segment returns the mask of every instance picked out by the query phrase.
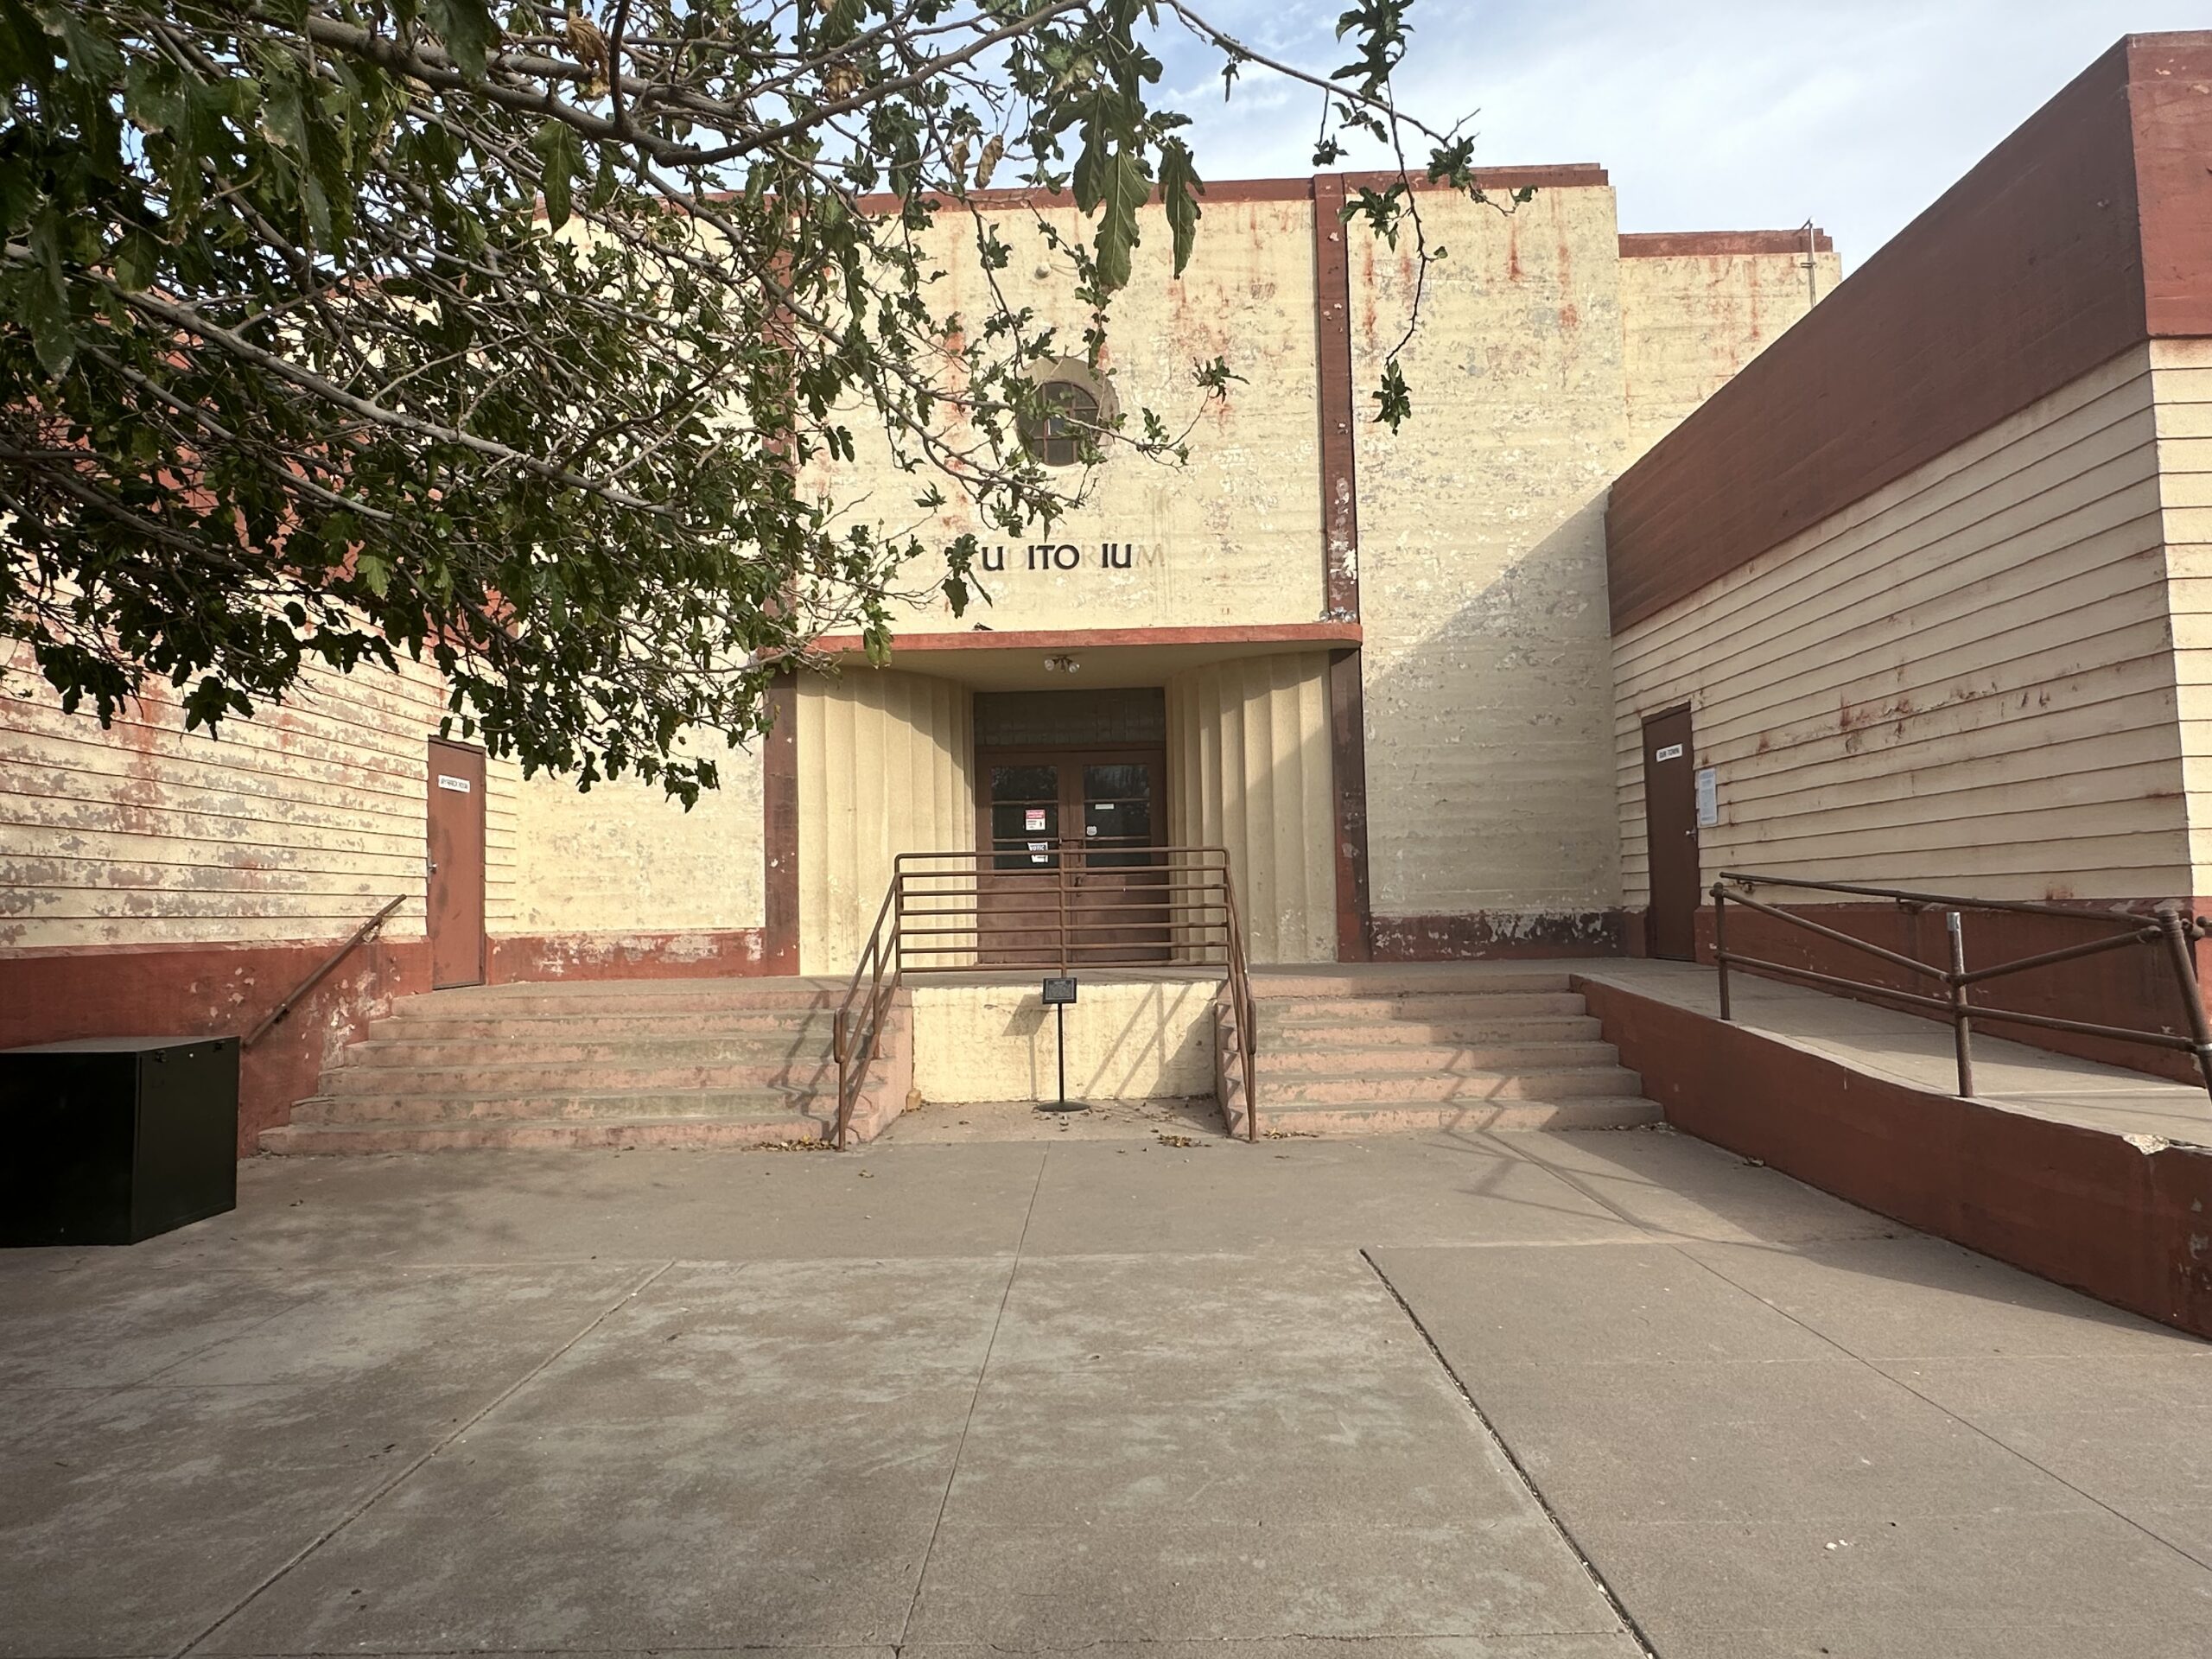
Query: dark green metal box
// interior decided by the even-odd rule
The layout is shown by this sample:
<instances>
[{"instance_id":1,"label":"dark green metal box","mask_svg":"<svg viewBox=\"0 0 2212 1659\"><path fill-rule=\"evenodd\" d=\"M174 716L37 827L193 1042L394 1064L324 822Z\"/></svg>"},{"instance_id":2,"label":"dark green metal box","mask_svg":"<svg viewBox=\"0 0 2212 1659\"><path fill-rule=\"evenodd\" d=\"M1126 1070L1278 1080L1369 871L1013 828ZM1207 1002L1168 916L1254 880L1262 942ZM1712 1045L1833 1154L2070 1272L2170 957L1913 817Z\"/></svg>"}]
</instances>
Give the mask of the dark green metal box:
<instances>
[{"instance_id":1,"label":"dark green metal box","mask_svg":"<svg viewBox=\"0 0 2212 1659\"><path fill-rule=\"evenodd\" d=\"M133 1243L235 1207L239 1046L237 1038L90 1038L0 1051L0 1247Z\"/></svg>"}]
</instances>

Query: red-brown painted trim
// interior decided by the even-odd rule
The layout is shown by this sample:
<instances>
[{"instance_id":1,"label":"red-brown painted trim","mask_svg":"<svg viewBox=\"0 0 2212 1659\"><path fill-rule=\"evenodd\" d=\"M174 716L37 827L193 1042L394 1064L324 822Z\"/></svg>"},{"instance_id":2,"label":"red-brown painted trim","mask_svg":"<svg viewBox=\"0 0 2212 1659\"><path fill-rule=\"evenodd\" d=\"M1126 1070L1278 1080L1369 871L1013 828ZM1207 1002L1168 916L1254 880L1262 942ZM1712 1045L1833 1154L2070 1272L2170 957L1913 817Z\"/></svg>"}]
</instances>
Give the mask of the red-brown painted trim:
<instances>
[{"instance_id":1,"label":"red-brown painted trim","mask_svg":"<svg viewBox=\"0 0 2212 1659\"><path fill-rule=\"evenodd\" d=\"M772 683L766 695L771 724L763 741L764 971L777 975L796 975L799 970L798 769L797 736L798 696L795 677L783 673Z\"/></svg>"},{"instance_id":2,"label":"red-brown painted trim","mask_svg":"<svg viewBox=\"0 0 2212 1659\"><path fill-rule=\"evenodd\" d=\"M1316 364L1319 399L1320 490L1323 525L1322 615L1333 620L1357 620L1360 613L1358 582L1358 531L1348 254L1343 211L1346 191L1343 175L1322 175L1313 179L1313 228L1316 289Z\"/></svg>"},{"instance_id":3,"label":"red-brown painted trim","mask_svg":"<svg viewBox=\"0 0 2212 1659\"><path fill-rule=\"evenodd\" d=\"M1624 258L1789 254L1802 255L1807 250L1807 232L1802 229L1624 233L1618 236L1619 253ZM1811 233L1814 251L1822 253L1834 251L1831 234L1815 226Z\"/></svg>"},{"instance_id":4,"label":"red-brown painted trim","mask_svg":"<svg viewBox=\"0 0 2212 1659\"><path fill-rule=\"evenodd\" d=\"M706 930L702 929L493 936L491 942L491 982L756 976L769 972L764 929Z\"/></svg>"},{"instance_id":5,"label":"red-brown painted trim","mask_svg":"<svg viewBox=\"0 0 2212 1659\"><path fill-rule=\"evenodd\" d=\"M987 213L1013 210L1071 210L1076 206L1071 193L1027 187L972 189L958 199L939 190L928 192L920 198L933 212L955 211L964 205ZM1302 177L1207 181L1200 192L1201 213L1208 206L1310 200L1311 180ZM855 210L866 216L886 216L901 212L906 199L893 193L869 193L855 199ZM1163 198L1156 187L1148 195L1146 206L1159 206Z\"/></svg>"},{"instance_id":6,"label":"red-brown painted trim","mask_svg":"<svg viewBox=\"0 0 2212 1659\"><path fill-rule=\"evenodd\" d=\"M1592 162L1497 167L1476 169L1473 177L1476 187L1486 190L1601 188L1609 185L1609 175L1604 165ZM1380 170L1339 174L1349 188L1385 189L1400 180L1398 173ZM1454 188L1444 181L1429 180L1416 169L1406 176L1415 190L1428 191Z\"/></svg>"},{"instance_id":7,"label":"red-brown painted trim","mask_svg":"<svg viewBox=\"0 0 2212 1659\"><path fill-rule=\"evenodd\" d=\"M2212 97L2212 35L2176 35L2121 42L2062 91L1930 207L1659 443L1612 486L1607 518L1610 611L1616 632L1650 616L2136 346L2147 338L2145 223L2138 205L2138 109L2156 132L2183 143L2204 118L2193 101ZM2149 232L2167 263L2212 306L2212 268L2201 257L2202 213L2190 229L2163 207L2154 209ZM2209 188L2169 160L2155 170L2170 200L2189 210ZM2183 294L2161 316L2195 317L2200 308Z\"/></svg>"},{"instance_id":8,"label":"red-brown painted trim","mask_svg":"<svg viewBox=\"0 0 2212 1659\"><path fill-rule=\"evenodd\" d=\"M1337 950L1338 962L1367 962L1372 957L1372 925L1368 844L1368 803L1364 741L1363 694L1361 652L1346 649L1332 654L1328 678L1332 752Z\"/></svg>"},{"instance_id":9,"label":"red-brown painted trim","mask_svg":"<svg viewBox=\"0 0 2212 1659\"><path fill-rule=\"evenodd\" d=\"M1984 982L1969 994L1982 1007L2139 1029L2187 1032L2187 1010L2163 949L2142 945ZM1933 983L1867 955L1733 906L1729 918L1731 951L1893 988L1928 991ZM1948 960L1947 925L1942 911L1904 912L1888 903L1793 905L1779 888L1757 896L1808 920L1936 965ZM2093 941L2110 930L2041 914L1967 911L1961 920L1968 967L1975 969ZM2073 1033L2044 1031L1992 1022L1981 1029L1991 1037L2190 1084L2201 1082L2191 1055ZM1713 961L1713 909L1708 902L1698 916L1696 949L1700 962ZM2121 900L2078 900L2084 915L2108 911ZM1861 1000L1894 1009L1897 1005L1869 995ZM2149 905L2136 907L2149 919Z\"/></svg>"},{"instance_id":10,"label":"red-brown painted trim","mask_svg":"<svg viewBox=\"0 0 2212 1659\"><path fill-rule=\"evenodd\" d=\"M1395 172L1376 171L1341 175L1212 181L1203 185L1200 205L1309 200L1314 196L1316 178L1335 176L1356 188L1386 188L1400 178ZM1485 189L1602 188L1610 181L1605 167L1594 162L1478 168L1473 175L1478 187ZM1062 210L1074 207L1072 194L1029 186L969 190L962 199L933 190L920 198L936 212L966 205L985 211L1033 208ZM855 199L855 210L868 216L887 215L901 211L906 200L894 193L868 193ZM1427 191L1452 188L1429 180L1415 168L1406 179L1415 190ZM1162 197L1156 188L1148 196L1147 206L1158 206Z\"/></svg>"},{"instance_id":11,"label":"red-brown painted trim","mask_svg":"<svg viewBox=\"0 0 2212 1659\"><path fill-rule=\"evenodd\" d=\"M141 1035L244 1036L330 956L338 939L27 950L0 956L0 1048L85 1037ZM289 1014L241 1057L238 1155L252 1155L262 1130L288 1122L296 1103L316 1093L323 1065L397 996L429 989L429 955L427 939L377 937L365 943L295 1005Z\"/></svg>"},{"instance_id":12,"label":"red-brown painted trim","mask_svg":"<svg viewBox=\"0 0 2212 1659\"><path fill-rule=\"evenodd\" d=\"M1614 957L1624 954L1622 913L1618 909L1531 915L1519 912L1480 912L1375 917L1372 921L1373 959L1379 962L1428 962L1516 957Z\"/></svg>"},{"instance_id":13,"label":"red-brown painted trim","mask_svg":"<svg viewBox=\"0 0 2212 1659\"><path fill-rule=\"evenodd\" d=\"M2142 222L2143 267L2148 330L2153 338L2212 337L2212 31L2129 36L2124 44L2129 58L2138 199Z\"/></svg>"},{"instance_id":14,"label":"red-brown painted trim","mask_svg":"<svg viewBox=\"0 0 2212 1659\"><path fill-rule=\"evenodd\" d=\"M2121 1137L1918 1089L1580 974L1573 979L1605 1033L1675 1127L1873 1211L2177 1328L2212 1338L2212 1255L2202 1244L2212 1206L2212 1151L2182 1145L2141 1149Z\"/></svg>"},{"instance_id":15,"label":"red-brown painted trim","mask_svg":"<svg viewBox=\"0 0 2212 1659\"><path fill-rule=\"evenodd\" d=\"M892 644L894 660L899 652L1040 650L1065 651L1108 648L1271 644L1313 647L1359 645L1363 632L1356 621L1179 627L946 632L900 634ZM859 636L826 636L818 642L821 648L834 654L861 654L866 647Z\"/></svg>"}]
</instances>

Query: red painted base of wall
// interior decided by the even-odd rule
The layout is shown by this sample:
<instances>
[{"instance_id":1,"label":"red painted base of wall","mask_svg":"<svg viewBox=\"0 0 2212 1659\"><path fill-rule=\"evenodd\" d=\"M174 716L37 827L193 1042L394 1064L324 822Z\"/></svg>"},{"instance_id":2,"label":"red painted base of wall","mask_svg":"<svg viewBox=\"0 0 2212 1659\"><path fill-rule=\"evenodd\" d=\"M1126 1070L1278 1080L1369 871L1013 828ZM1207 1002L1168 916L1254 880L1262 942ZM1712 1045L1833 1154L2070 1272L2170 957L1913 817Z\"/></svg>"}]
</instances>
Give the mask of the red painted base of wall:
<instances>
[{"instance_id":1,"label":"red painted base of wall","mask_svg":"<svg viewBox=\"0 0 2212 1659\"><path fill-rule=\"evenodd\" d=\"M1372 960L1380 963L1427 962L1522 957L1596 957L1624 955L1624 927L1621 912L1609 910L1531 916L1516 912L1374 917L1372 924Z\"/></svg>"},{"instance_id":2,"label":"red painted base of wall","mask_svg":"<svg viewBox=\"0 0 2212 1659\"><path fill-rule=\"evenodd\" d=\"M2212 1252L2204 1246L2212 1210L2212 1151L2173 1146L2145 1154L2119 1135L2048 1122L1891 1082L1735 1026L1580 976L1576 982L1625 1065L1639 1071L1674 1127L1765 1164L1852 1202L2163 1323L2212 1338Z\"/></svg>"},{"instance_id":3,"label":"red painted base of wall","mask_svg":"<svg viewBox=\"0 0 2212 1659\"><path fill-rule=\"evenodd\" d=\"M496 936L489 941L489 982L609 979L752 976L769 972L761 929L741 930Z\"/></svg>"},{"instance_id":4,"label":"red painted base of wall","mask_svg":"<svg viewBox=\"0 0 2212 1659\"><path fill-rule=\"evenodd\" d=\"M2188 1033L2186 1006L2164 947L2136 946L1993 981L1973 989L1972 1000L1986 1007L2139 1029ZM1935 984L1873 957L1731 905L1728 918L1730 950L1794 966L1927 994ZM1905 912L1886 904L1787 906L1778 888L1758 896L1818 923L1934 965L1949 959L1945 919L1941 911ZM2052 917L1993 912L1966 913L1963 921L1967 965L1974 969L2092 941L2111 930ZM2086 1036L1991 1022L1980 1028L1988 1035L2190 1084L2202 1081L2189 1053ZM1709 903L1698 916L1699 959L1712 962L1713 914ZM1899 1006L1867 996L1884 1007ZM2204 963L2196 968L2202 984Z\"/></svg>"},{"instance_id":5,"label":"red painted base of wall","mask_svg":"<svg viewBox=\"0 0 2212 1659\"><path fill-rule=\"evenodd\" d=\"M95 1036L245 1034L322 963L340 942L319 941L28 951L0 957L0 1047ZM316 1093L322 1066L397 997L429 989L429 951L425 939L375 939L358 949L241 1059L239 1156L253 1154L262 1130L287 1123L296 1103ZM766 971L759 930L642 934L495 937L490 941L491 982L753 976Z\"/></svg>"},{"instance_id":6,"label":"red painted base of wall","mask_svg":"<svg viewBox=\"0 0 2212 1659\"><path fill-rule=\"evenodd\" d=\"M37 951L0 958L0 1048L87 1036L245 1034L329 957L339 941ZM323 1063L397 996L429 989L428 942L418 938L364 944L241 1059L239 1155L251 1155L262 1130L288 1122L294 1104L315 1093Z\"/></svg>"}]
</instances>

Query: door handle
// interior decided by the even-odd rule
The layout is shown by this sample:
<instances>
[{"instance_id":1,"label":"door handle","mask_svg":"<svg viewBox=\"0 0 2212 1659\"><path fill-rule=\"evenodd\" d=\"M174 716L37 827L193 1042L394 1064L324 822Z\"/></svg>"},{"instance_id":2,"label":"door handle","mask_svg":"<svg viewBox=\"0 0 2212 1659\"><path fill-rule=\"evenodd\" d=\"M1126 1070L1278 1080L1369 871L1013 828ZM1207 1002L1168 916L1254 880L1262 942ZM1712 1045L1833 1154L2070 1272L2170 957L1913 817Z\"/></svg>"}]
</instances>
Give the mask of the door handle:
<instances>
[{"instance_id":1,"label":"door handle","mask_svg":"<svg viewBox=\"0 0 2212 1659\"><path fill-rule=\"evenodd\" d=\"M435 858L425 856L426 875L435 875L437 872L438 867Z\"/></svg>"}]
</instances>

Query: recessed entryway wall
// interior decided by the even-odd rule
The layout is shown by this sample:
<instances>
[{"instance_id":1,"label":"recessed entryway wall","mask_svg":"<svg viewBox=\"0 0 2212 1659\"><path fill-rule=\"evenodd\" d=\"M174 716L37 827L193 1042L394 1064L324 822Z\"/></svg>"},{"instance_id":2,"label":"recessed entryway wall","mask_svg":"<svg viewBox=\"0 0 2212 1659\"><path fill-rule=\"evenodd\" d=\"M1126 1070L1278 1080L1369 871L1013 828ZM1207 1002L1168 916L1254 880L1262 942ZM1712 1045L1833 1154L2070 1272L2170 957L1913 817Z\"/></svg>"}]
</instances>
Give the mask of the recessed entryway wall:
<instances>
[{"instance_id":1,"label":"recessed entryway wall","mask_svg":"<svg viewBox=\"0 0 2212 1659\"><path fill-rule=\"evenodd\" d=\"M1204 1096L1213 1095L1213 1004L1221 981L1211 974L1103 970L1081 976L1077 1003L1065 1012L1068 1087L1071 1098L1134 1100ZM1055 1017L1042 1003L1039 976L976 976L912 979L914 1025L914 1089L925 1102L1051 1101L1057 1091Z\"/></svg>"}]
</instances>

